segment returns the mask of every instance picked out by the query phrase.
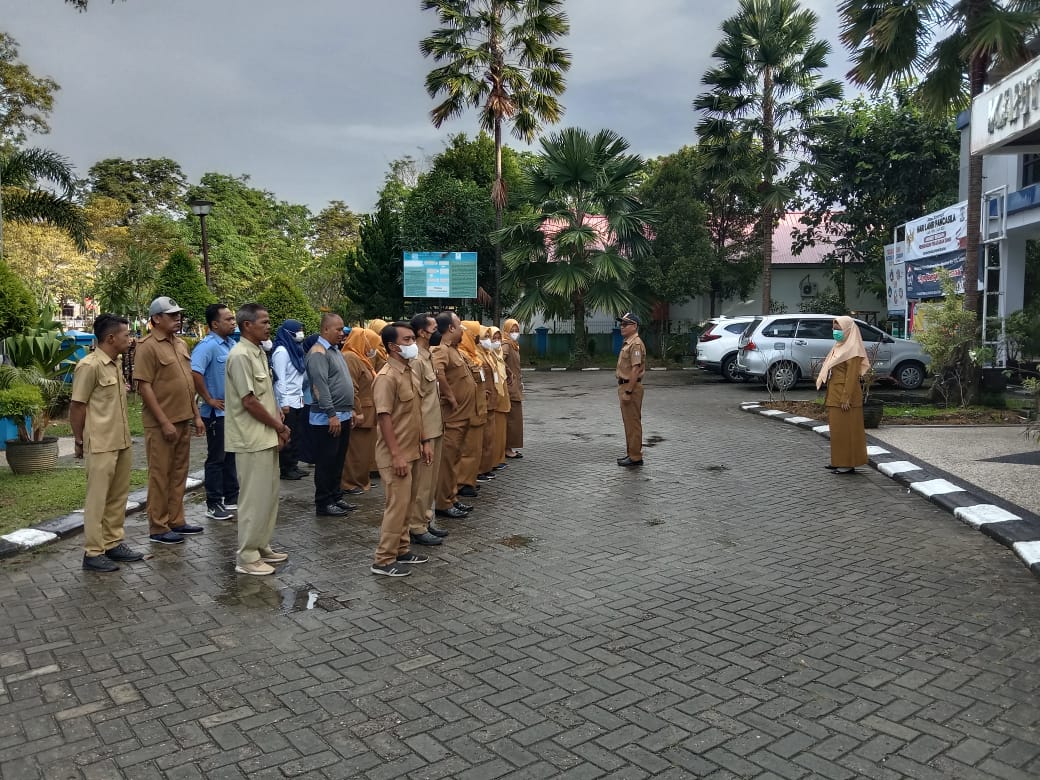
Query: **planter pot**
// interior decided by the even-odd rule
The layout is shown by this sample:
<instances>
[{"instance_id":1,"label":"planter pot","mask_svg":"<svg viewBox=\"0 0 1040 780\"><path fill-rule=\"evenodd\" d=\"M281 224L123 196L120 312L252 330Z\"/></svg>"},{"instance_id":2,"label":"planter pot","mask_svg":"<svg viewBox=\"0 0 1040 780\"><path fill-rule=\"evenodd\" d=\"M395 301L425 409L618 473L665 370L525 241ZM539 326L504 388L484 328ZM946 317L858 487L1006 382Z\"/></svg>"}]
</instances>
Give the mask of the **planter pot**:
<instances>
[{"instance_id":1,"label":"planter pot","mask_svg":"<svg viewBox=\"0 0 1040 780\"><path fill-rule=\"evenodd\" d=\"M6 456L8 464L15 474L23 475L53 470L57 463L59 453L57 437L44 437L40 442L22 442L16 439L6 440Z\"/></svg>"},{"instance_id":2,"label":"planter pot","mask_svg":"<svg viewBox=\"0 0 1040 780\"><path fill-rule=\"evenodd\" d=\"M879 427L883 416L884 405L882 401L868 400L864 402L863 409L864 427L868 429L875 429Z\"/></svg>"}]
</instances>

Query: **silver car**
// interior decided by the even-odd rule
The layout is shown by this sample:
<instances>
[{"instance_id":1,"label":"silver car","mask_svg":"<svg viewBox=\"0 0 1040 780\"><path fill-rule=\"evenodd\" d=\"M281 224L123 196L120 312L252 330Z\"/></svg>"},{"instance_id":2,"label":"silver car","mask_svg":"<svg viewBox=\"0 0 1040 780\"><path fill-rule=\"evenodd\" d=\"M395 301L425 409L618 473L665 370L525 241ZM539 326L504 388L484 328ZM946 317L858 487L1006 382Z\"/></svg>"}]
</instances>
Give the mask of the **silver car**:
<instances>
[{"instance_id":1,"label":"silver car","mask_svg":"<svg viewBox=\"0 0 1040 780\"><path fill-rule=\"evenodd\" d=\"M739 316L737 317L719 317L711 319L699 337L696 349L696 364L702 369L720 374L727 381L746 381L746 377L737 370L736 364L739 338L748 324L755 317L749 316Z\"/></svg>"},{"instance_id":2,"label":"silver car","mask_svg":"<svg viewBox=\"0 0 1040 780\"><path fill-rule=\"evenodd\" d=\"M791 389L799 380L810 380L834 344L832 332L833 315L819 314L781 314L759 316L748 324L740 338L737 360L738 370L755 379L768 382L778 390ZM854 320L859 328L868 352L873 355L875 347L878 351L872 361L878 377L894 379L904 389L916 389L923 384L930 358L916 341L895 338L860 320Z\"/></svg>"}]
</instances>

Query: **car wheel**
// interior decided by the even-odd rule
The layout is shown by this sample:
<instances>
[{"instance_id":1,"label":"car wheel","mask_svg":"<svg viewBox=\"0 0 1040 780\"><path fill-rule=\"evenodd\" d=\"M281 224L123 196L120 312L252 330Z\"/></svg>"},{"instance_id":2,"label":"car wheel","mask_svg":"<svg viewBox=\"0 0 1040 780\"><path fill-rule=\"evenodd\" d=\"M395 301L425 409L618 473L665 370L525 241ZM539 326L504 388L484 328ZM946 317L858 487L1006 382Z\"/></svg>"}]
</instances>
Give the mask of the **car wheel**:
<instances>
[{"instance_id":1,"label":"car wheel","mask_svg":"<svg viewBox=\"0 0 1040 780\"><path fill-rule=\"evenodd\" d=\"M909 361L901 364L897 367L894 376L901 387L908 390L914 390L919 388L923 383L925 376L925 367L921 364L915 361Z\"/></svg>"},{"instance_id":2,"label":"car wheel","mask_svg":"<svg viewBox=\"0 0 1040 780\"><path fill-rule=\"evenodd\" d=\"M741 373L737 364L737 359L736 354L725 357L721 364L721 374L723 379L728 382L746 381L746 377Z\"/></svg>"},{"instance_id":3,"label":"car wheel","mask_svg":"<svg viewBox=\"0 0 1040 780\"><path fill-rule=\"evenodd\" d=\"M796 364L790 361L781 361L770 367L768 373L768 386L778 391L784 391L792 389L797 384L799 377L799 370Z\"/></svg>"}]
</instances>

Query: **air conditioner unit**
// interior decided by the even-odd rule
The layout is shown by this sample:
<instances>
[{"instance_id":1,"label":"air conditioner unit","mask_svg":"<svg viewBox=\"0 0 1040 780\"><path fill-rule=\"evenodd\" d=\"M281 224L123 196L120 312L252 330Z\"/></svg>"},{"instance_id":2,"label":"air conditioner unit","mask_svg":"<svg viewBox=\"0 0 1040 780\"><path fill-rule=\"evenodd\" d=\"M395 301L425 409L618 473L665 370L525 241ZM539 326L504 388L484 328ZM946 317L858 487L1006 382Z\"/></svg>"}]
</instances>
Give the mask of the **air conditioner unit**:
<instances>
[{"instance_id":1,"label":"air conditioner unit","mask_svg":"<svg viewBox=\"0 0 1040 780\"><path fill-rule=\"evenodd\" d=\"M801 286L801 293L802 297L812 297L816 295L819 287L814 283L808 282L803 282Z\"/></svg>"}]
</instances>

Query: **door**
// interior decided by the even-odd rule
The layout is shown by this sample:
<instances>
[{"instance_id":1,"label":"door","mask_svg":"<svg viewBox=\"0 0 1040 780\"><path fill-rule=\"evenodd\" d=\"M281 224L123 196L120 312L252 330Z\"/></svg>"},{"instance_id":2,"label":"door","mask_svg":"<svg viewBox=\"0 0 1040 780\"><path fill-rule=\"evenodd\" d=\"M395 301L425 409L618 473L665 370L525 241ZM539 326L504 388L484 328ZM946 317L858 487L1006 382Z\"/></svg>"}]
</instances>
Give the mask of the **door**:
<instances>
[{"instance_id":1,"label":"door","mask_svg":"<svg viewBox=\"0 0 1040 780\"><path fill-rule=\"evenodd\" d=\"M860 331L868 357L878 376L888 376L892 369L892 343L886 340L886 334L878 329L858 320L855 321Z\"/></svg>"},{"instance_id":2,"label":"door","mask_svg":"<svg viewBox=\"0 0 1040 780\"><path fill-rule=\"evenodd\" d=\"M828 318L805 318L800 320L793 343L793 350L803 376L814 381L824 360L834 345L832 320Z\"/></svg>"}]
</instances>

